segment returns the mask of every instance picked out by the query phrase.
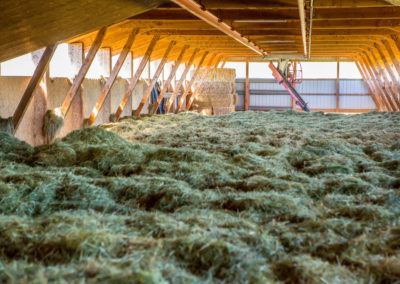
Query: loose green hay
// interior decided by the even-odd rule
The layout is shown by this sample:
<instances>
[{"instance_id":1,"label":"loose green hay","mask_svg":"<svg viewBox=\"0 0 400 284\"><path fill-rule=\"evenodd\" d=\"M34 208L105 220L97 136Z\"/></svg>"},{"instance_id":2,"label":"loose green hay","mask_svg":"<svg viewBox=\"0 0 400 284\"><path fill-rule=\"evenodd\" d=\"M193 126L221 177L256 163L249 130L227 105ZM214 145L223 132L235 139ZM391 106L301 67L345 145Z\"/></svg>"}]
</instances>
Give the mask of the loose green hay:
<instances>
[{"instance_id":1,"label":"loose green hay","mask_svg":"<svg viewBox=\"0 0 400 284\"><path fill-rule=\"evenodd\" d=\"M215 117L187 113L123 118L118 122L76 131L52 144L34 148L5 132L0 132L0 282L25 283L61 282L68 283L96 282L109 283L396 283L400 278L400 115L393 113L370 113L350 116L315 113L307 114L289 111L282 113L241 112Z\"/></svg>"},{"instance_id":2,"label":"loose green hay","mask_svg":"<svg viewBox=\"0 0 400 284\"><path fill-rule=\"evenodd\" d=\"M43 132L47 142L50 143L54 141L55 136L59 133L62 128L64 124L64 117L62 113L61 109L57 108L59 109L48 110L45 115L44 120L43 128Z\"/></svg>"},{"instance_id":3,"label":"loose green hay","mask_svg":"<svg viewBox=\"0 0 400 284\"><path fill-rule=\"evenodd\" d=\"M12 134L14 131L14 126L13 119L12 117L6 118L1 118L0 116L0 132L7 132Z\"/></svg>"}]
</instances>

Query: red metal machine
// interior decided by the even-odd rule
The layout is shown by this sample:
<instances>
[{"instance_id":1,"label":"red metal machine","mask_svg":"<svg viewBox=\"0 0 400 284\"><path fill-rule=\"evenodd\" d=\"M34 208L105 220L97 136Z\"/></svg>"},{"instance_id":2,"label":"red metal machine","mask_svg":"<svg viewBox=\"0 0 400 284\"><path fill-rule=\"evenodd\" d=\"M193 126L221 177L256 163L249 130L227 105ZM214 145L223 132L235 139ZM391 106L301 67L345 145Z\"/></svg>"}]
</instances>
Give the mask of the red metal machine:
<instances>
[{"instance_id":1,"label":"red metal machine","mask_svg":"<svg viewBox=\"0 0 400 284\"><path fill-rule=\"evenodd\" d=\"M293 61L295 62L289 62L287 66L286 75L286 76L288 80L291 84L301 84L303 81L303 75L301 63L299 62Z\"/></svg>"},{"instance_id":2,"label":"red metal machine","mask_svg":"<svg viewBox=\"0 0 400 284\"><path fill-rule=\"evenodd\" d=\"M297 105L301 107L301 109L307 112L310 112L310 110L307 105L307 104L294 88L292 84L292 82L295 82L296 78L292 76L291 82L289 81L284 74L276 68L272 62L270 62L269 67L272 71L272 73L274 77L277 81L278 83L283 85L295 101Z\"/></svg>"}]
</instances>

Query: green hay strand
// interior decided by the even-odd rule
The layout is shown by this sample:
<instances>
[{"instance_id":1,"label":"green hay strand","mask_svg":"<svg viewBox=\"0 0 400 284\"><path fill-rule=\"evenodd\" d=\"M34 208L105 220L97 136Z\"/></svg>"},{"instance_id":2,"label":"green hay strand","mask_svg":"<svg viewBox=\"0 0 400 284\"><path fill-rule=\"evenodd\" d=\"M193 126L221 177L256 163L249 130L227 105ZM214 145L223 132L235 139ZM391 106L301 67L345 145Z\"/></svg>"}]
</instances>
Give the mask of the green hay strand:
<instances>
[{"instance_id":1,"label":"green hay strand","mask_svg":"<svg viewBox=\"0 0 400 284\"><path fill-rule=\"evenodd\" d=\"M44 119L43 132L46 138L46 139L49 143L53 141L55 137L61 130L64 124L64 117L59 113L63 113L58 109L54 109L56 110L48 110L45 115Z\"/></svg>"},{"instance_id":2,"label":"green hay strand","mask_svg":"<svg viewBox=\"0 0 400 284\"><path fill-rule=\"evenodd\" d=\"M204 116L189 112L185 113L124 118L115 123L75 131L52 144L34 148L5 132L0 133L0 282L42 283L46 282L69 283L97 282L104 283L394 283L400 279L400 168L400 115L395 113L373 113L350 115L315 113L307 114L290 111L281 113L240 112L218 117Z\"/></svg>"}]
</instances>

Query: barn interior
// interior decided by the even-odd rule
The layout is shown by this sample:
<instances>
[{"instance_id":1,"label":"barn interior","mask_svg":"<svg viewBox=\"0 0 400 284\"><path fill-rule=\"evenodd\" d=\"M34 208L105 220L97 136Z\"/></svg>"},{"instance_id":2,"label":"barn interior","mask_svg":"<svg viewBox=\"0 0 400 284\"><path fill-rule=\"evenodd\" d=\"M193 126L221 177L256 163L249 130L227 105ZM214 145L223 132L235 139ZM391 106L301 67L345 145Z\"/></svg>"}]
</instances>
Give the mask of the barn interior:
<instances>
[{"instance_id":1,"label":"barn interior","mask_svg":"<svg viewBox=\"0 0 400 284\"><path fill-rule=\"evenodd\" d=\"M115 283L396 283L400 276L400 0L220 0L104 0L66 1L2 0L0 7L0 283L79 283L90 282ZM333 65L336 69L333 78L308 78L305 66L312 66L316 75ZM349 65L357 76L348 79L341 74ZM261 76L251 77L251 71L257 67Z\"/></svg>"}]
</instances>

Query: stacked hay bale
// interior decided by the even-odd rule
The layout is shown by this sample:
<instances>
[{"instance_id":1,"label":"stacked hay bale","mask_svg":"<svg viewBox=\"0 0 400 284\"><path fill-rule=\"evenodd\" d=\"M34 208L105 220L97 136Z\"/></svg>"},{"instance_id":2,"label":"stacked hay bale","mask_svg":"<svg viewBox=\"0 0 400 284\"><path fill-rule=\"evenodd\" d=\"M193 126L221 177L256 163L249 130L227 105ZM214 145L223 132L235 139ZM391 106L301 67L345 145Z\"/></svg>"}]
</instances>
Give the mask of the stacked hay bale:
<instances>
[{"instance_id":1,"label":"stacked hay bale","mask_svg":"<svg viewBox=\"0 0 400 284\"><path fill-rule=\"evenodd\" d=\"M192 106L192 110L206 115L221 115L236 111L235 107L238 103L238 96L236 93L236 87L235 83L236 75L235 69L226 69L220 68L218 69L211 69L201 85L197 94L194 99ZM204 69L199 72L197 80L201 79Z\"/></svg>"}]
</instances>

